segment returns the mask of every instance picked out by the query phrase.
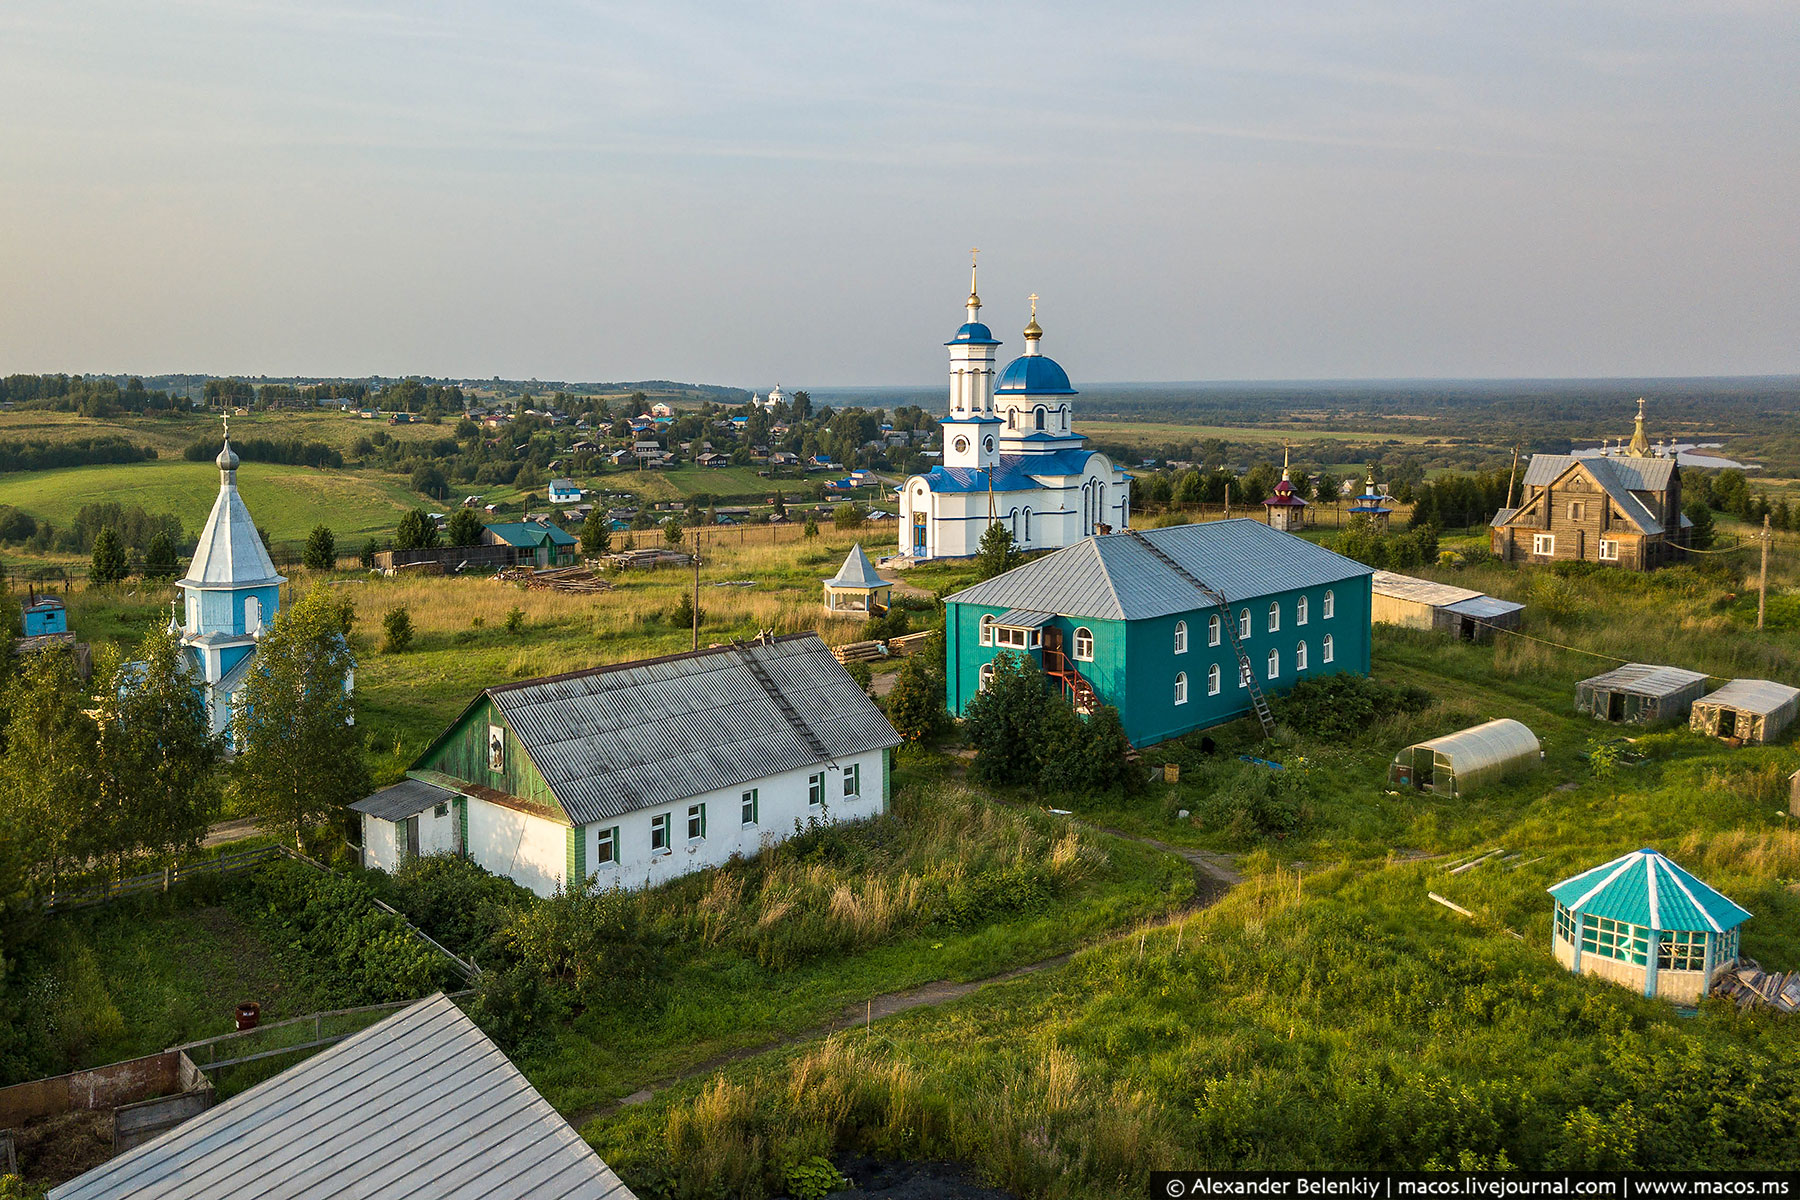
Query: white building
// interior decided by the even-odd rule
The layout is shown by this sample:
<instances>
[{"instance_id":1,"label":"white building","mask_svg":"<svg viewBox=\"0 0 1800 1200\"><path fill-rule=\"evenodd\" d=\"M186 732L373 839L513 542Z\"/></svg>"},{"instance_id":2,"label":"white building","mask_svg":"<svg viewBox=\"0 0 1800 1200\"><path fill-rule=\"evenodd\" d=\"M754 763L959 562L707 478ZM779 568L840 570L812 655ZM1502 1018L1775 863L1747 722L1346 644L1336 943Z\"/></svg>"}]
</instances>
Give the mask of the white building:
<instances>
[{"instance_id":1,"label":"white building","mask_svg":"<svg viewBox=\"0 0 1800 1200\"><path fill-rule=\"evenodd\" d=\"M867 818L886 810L890 751L901 738L815 634L806 633L490 687L417 760L407 779L350 806L362 815L364 864L390 870L417 853L456 852L545 896L574 885L637 888L754 853L791 836L797 825Z\"/></svg>"},{"instance_id":2,"label":"white building","mask_svg":"<svg viewBox=\"0 0 1800 1200\"><path fill-rule=\"evenodd\" d=\"M1105 526L1112 530L1128 527L1130 512L1130 476L1072 430L1072 397L1077 394L1063 368L1040 351L1035 296L1025 333L1025 352L996 377L996 348L1001 344L978 318L981 305L973 274L964 323L950 341L950 414L943 424L943 463L905 481L900 494L901 551L916 560L973 556L988 525L997 522L1008 527L1017 546L1031 551L1071 546Z\"/></svg>"}]
</instances>

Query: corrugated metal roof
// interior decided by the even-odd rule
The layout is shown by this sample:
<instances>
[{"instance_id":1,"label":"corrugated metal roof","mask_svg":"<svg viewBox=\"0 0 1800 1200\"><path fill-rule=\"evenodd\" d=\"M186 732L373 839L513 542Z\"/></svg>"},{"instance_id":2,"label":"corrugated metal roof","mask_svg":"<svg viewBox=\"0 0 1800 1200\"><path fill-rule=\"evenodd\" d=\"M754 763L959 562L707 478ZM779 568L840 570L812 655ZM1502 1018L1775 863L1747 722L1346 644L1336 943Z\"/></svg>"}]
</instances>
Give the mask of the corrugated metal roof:
<instances>
[{"instance_id":1,"label":"corrugated metal roof","mask_svg":"<svg viewBox=\"0 0 1800 1200\"><path fill-rule=\"evenodd\" d=\"M1521 603L1506 601L1483 594L1470 599L1445 605L1445 611L1481 619L1489 619L1521 611L1525 606Z\"/></svg>"},{"instance_id":2,"label":"corrugated metal roof","mask_svg":"<svg viewBox=\"0 0 1800 1200\"><path fill-rule=\"evenodd\" d=\"M1695 703L1764 715L1774 713L1800 698L1800 690L1777 682L1759 679L1734 679Z\"/></svg>"},{"instance_id":3,"label":"corrugated metal roof","mask_svg":"<svg viewBox=\"0 0 1800 1200\"><path fill-rule=\"evenodd\" d=\"M1477 591L1379 569L1374 571L1371 581L1372 593L1434 606L1443 606L1483 596Z\"/></svg>"},{"instance_id":4,"label":"corrugated metal roof","mask_svg":"<svg viewBox=\"0 0 1800 1200\"><path fill-rule=\"evenodd\" d=\"M407 779L347 805L348 809L389 821L401 820L419 813L440 803L448 803L457 793L421 780Z\"/></svg>"},{"instance_id":5,"label":"corrugated metal roof","mask_svg":"<svg viewBox=\"0 0 1800 1200\"><path fill-rule=\"evenodd\" d=\"M144 1144L50 1191L53 1200L238 1200L338 1200L470 1200L503 1196L513 1200L635 1200L630 1190L455 1004L439 993L396 1014Z\"/></svg>"},{"instance_id":6,"label":"corrugated metal roof","mask_svg":"<svg viewBox=\"0 0 1800 1200\"><path fill-rule=\"evenodd\" d=\"M898 745L901 739L883 714L814 633L515 683L487 690L572 822L585 824L855 754ZM786 717L769 687L785 700L805 729ZM758 664L771 683L766 687L750 664ZM827 750L822 759L806 731Z\"/></svg>"},{"instance_id":7,"label":"corrugated metal roof","mask_svg":"<svg viewBox=\"0 0 1800 1200\"><path fill-rule=\"evenodd\" d=\"M837 574L826 582L833 586L857 588L875 588L890 586L889 581L880 578L860 543L854 545Z\"/></svg>"},{"instance_id":8,"label":"corrugated metal roof","mask_svg":"<svg viewBox=\"0 0 1800 1200\"><path fill-rule=\"evenodd\" d=\"M1091 537L948 597L950 601L1001 608L1016 608L1101 619L1143 620L1211 606L1204 596L1128 532ZM1242 600L1371 575L1373 569L1257 520L1237 519L1146 530L1141 535L1188 572L1234 601Z\"/></svg>"},{"instance_id":9,"label":"corrugated metal roof","mask_svg":"<svg viewBox=\"0 0 1800 1200\"><path fill-rule=\"evenodd\" d=\"M279 575L239 494L236 483L237 455L230 449L228 439L217 460L221 477L220 490L199 538L194 556L181 583L204 587L250 586L285 582L285 577Z\"/></svg>"},{"instance_id":10,"label":"corrugated metal roof","mask_svg":"<svg viewBox=\"0 0 1800 1200\"><path fill-rule=\"evenodd\" d=\"M1648 696L1664 696L1676 694L1698 682L1702 683L1709 677L1705 674L1676 667L1650 664L1632 663L1582 681L1580 685L1600 690Z\"/></svg>"},{"instance_id":11,"label":"corrugated metal roof","mask_svg":"<svg viewBox=\"0 0 1800 1200\"><path fill-rule=\"evenodd\" d=\"M1533 455L1524 478L1525 486L1546 486L1552 484L1572 467L1579 465L1587 469L1596 482L1619 506L1629 519L1645 533L1654 534L1664 532L1663 524L1633 492L1660 492L1667 489L1674 466L1673 460L1600 457L1577 457L1569 455Z\"/></svg>"},{"instance_id":12,"label":"corrugated metal roof","mask_svg":"<svg viewBox=\"0 0 1800 1200\"><path fill-rule=\"evenodd\" d=\"M1028 629L1040 627L1055 619L1056 614L1023 609L1013 609L1001 614L996 620L996 624L1011 628Z\"/></svg>"},{"instance_id":13,"label":"corrugated metal roof","mask_svg":"<svg viewBox=\"0 0 1800 1200\"><path fill-rule=\"evenodd\" d=\"M1547 891L1572 912L1624 921L1654 929L1723 932L1740 924L1753 915L1654 850L1646 848L1630 853L1553 885Z\"/></svg>"}]
</instances>

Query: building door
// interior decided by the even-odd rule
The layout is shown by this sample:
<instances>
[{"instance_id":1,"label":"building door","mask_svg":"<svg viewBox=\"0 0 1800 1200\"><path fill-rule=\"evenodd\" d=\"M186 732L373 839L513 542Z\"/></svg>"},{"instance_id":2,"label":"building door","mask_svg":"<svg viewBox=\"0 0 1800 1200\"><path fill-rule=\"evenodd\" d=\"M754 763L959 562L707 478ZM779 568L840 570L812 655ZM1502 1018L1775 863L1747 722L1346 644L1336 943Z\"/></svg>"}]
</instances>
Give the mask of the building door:
<instances>
[{"instance_id":1,"label":"building door","mask_svg":"<svg viewBox=\"0 0 1800 1200\"><path fill-rule=\"evenodd\" d=\"M1607 719L1614 721L1623 721L1625 714L1625 696L1621 693L1608 693L1607 708Z\"/></svg>"},{"instance_id":2,"label":"building door","mask_svg":"<svg viewBox=\"0 0 1800 1200\"><path fill-rule=\"evenodd\" d=\"M1738 736L1738 715L1735 710L1720 709L1718 736L1722 738L1729 738Z\"/></svg>"},{"instance_id":3,"label":"building door","mask_svg":"<svg viewBox=\"0 0 1800 1200\"><path fill-rule=\"evenodd\" d=\"M913 515L913 522L912 555L920 557L926 556L927 548L927 528L928 514L922 511L915 511Z\"/></svg>"},{"instance_id":4,"label":"building door","mask_svg":"<svg viewBox=\"0 0 1800 1200\"><path fill-rule=\"evenodd\" d=\"M1463 615L1459 620L1459 637L1465 641L1474 641L1476 625L1473 619Z\"/></svg>"},{"instance_id":5,"label":"building door","mask_svg":"<svg viewBox=\"0 0 1800 1200\"><path fill-rule=\"evenodd\" d=\"M409 861L418 857L420 850L419 815L414 815L406 819L406 859Z\"/></svg>"}]
</instances>

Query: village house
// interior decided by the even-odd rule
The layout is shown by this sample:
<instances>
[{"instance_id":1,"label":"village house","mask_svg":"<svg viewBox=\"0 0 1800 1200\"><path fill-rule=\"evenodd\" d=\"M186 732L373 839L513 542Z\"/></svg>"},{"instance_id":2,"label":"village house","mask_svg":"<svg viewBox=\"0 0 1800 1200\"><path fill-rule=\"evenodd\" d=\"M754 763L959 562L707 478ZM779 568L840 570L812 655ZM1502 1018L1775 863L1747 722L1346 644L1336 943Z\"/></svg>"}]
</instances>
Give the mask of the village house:
<instances>
[{"instance_id":1,"label":"village house","mask_svg":"<svg viewBox=\"0 0 1800 1200\"><path fill-rule=\"evenodd\" d=\"M365 863L389 869L415 853L456 852L545 896L570 887L643 887L777 844L804 824L869 818L887 809L891 750L900 740L890 723L815 634L804 633L494 686L484 690L414 763L405 780L350 806L361 815Z\"/></svg>"},{"instance_id":2,"label":"village house","mask_svg":"<svg viewBox=\"0 0 1800 1200\"><path fill-rule=\"evenodd\" d=\"M1678 559L1688 542L1691 523L1681 512L1681 476L1675 457L1656 457L1645 432L1643 402L1640 398L1634 436L1621 455L1533 455L1523 478L1520 505L1500 509L1491 522L1492 553L1507 562L1588 561L1644 571Z\"/></svg>"},{"instance_id":3,"label":"village house","mask_svg":"<svg viewBox=\"0 0 1800 1200\"><path fill-rule=\"evenodd\" d=\"M483 526L482 545L505 545L515 550L514 561L521 565L533 565L540 568L572 564L579 539L551 523L528 521Z\"/></svg>"},{"instance_id":4,"label":"village house","mask_svg":"<svg viewBox=\"0 0 1800 1200\"><path fill-rule=\"evenodd\" d=\"M550 504L572 504L581 501L583 490L573 480L566 478L555 478L550 480L547 486L547 499Z\"/></svg>"},{"instance_id":5,"label":"village house","mask_svg":"<svg viewBox=\"0 0 1800 1200\"><path fill-rule=\"evenodd\" d=\"M946 597L947 704L960 716L990 677L1000 653L1023 654L1083 712L1102 702L1116 707L1132 744L1144 746L1253 712L1262 692L1283 692L1301 679L1339 672L1368 673L1370 660L1370 568L1257 520L1237 519L1096 536Z\"/></svg>"}]
</instances>

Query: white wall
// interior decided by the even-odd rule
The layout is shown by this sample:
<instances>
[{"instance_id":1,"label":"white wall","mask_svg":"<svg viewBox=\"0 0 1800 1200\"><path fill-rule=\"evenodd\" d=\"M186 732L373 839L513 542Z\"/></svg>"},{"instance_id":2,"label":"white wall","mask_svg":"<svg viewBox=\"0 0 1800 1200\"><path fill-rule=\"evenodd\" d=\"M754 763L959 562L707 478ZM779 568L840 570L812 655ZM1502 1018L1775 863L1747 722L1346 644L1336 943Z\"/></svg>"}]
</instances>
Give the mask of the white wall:
<instances>
[{"instance_id":1,"label":"white wall","mask_svg":"<svg viewBox=\"0 0 1800 1200\"><path fill-rule=\"evenodd\" d=\"M617 818L583 827L587 868L595 886L634 888L654 885L696 870L725 864L734 854L749 856L792 836L797 818L803 825L812 816L835 822L869 818L884 811L884 751L877 750L839 760L836 765L824 764L778 775L757 782L621 815ZM617 826L621 861L615 865L596 865L596 846L599 829ZM671 851L652 855L651 847L652 818L667 813L671 823ZM691 843L686 835L689 805L699 803L707 805L706 838ZM741 794L753 786L759 791L759 820L755 826L741 825ZM808 779L822 770L827 777L823 809L808 805ZM861 795L846 801L842 786L843 767L860 765ZM471 841L473 834L473 804L471 800Z\"/></svg>"},{"instance_id":2,"label":"white wall","mask_svg":"<svg viewBox=\"0 0 1800 1200\"><path fill-rule=\"evenodd\" d=\"M473 861L495 874L505 875L542 897L550 895L563 885L567 859L567 827L558 822L473 797L468 799L468 854Z\"/></svg>"},{"instance_id":3,"label":"white wall","mask_svg":"<svg viewBox=\"0 0 1800 1200\"><path fill-rule=\"evenodd\" d=\"M377 868L390 873L396 869L395 830L393 823L366 814L361 814L362 828L363 862L364 867Z\"/></svg>"},{"instance_id":4,"label":"white wall","mask_svg":"<svg viewBox=\"0 0 1800 1200\"><path fill-rule=\"evenodd\" d=\"M363 865L391 872L395 870L405 843L405 821L392 822L362 813ZM435 816L433 807L418 814L419 828L419 854L459 853L459 833L454 805L449 805L445 816Z\"/></svg>"}]
</instances>

